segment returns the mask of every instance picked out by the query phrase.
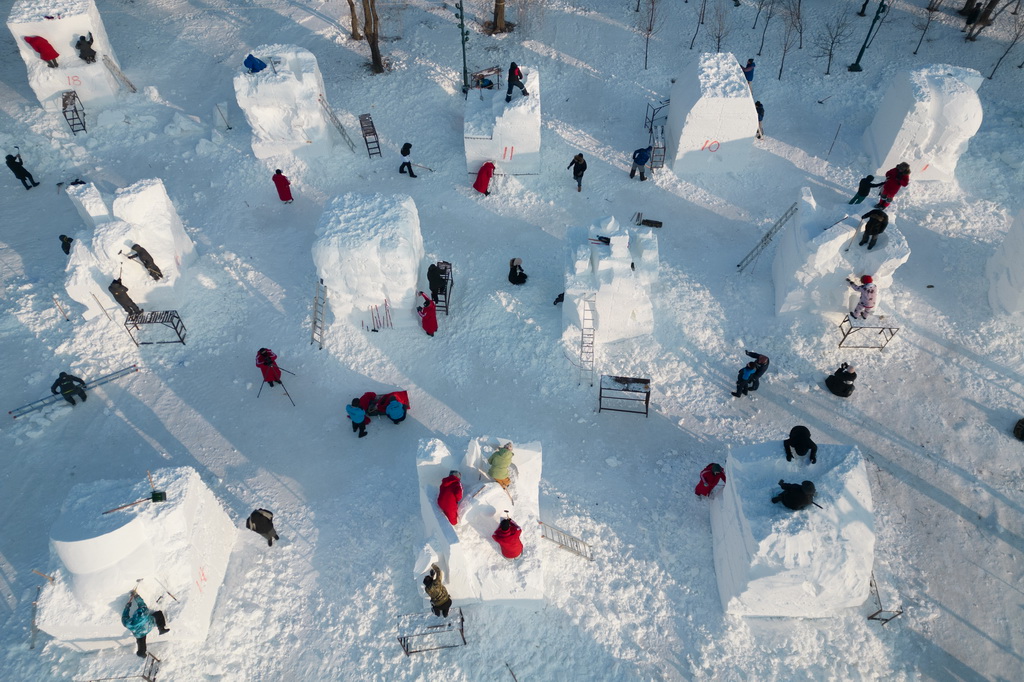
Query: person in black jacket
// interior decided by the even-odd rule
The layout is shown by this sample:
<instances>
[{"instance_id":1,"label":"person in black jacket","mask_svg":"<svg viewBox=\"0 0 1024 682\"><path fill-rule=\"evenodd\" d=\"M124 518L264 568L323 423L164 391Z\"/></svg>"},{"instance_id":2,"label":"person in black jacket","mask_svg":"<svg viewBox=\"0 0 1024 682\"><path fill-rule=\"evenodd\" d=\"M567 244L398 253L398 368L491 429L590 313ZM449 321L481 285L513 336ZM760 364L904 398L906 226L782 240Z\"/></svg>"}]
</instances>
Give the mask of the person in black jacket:
<instances>
[{"instance_id":1,"label":"person in black jacket","mask_svg":"<svg viewBox=\"0 0 1024 682\"><path fill-rule=\"evenodd\" d=\"M108 286L108 290L116 301L130 314L138 314L144 311L129 297L127 287L123 285L120 278L117 278Z\"/></svg>"},{"instance_id":2,"label":"person in black jacket","mask_svg":"<svg viewBox=\"0 0 1024 682\"><path fill-rule=\"evenodd\" d=\"M413 171L411 160L411 152L412 144L407 142L403 144L400 154L401 154L402 162L400 166L400 173L404 174L407 172L412 179L417 177Z\"/></svg>"},{"instance_id":3,"label":"person in black jacket","mask_svg":"<svg viewBox=\"0 0 1024 682\"><path fill-rule=\"evenodd\" d=\"M85 383L82 379L64 372L61 372L51 387L51 393L55 394L59 394L68 402L74 406L76 403L73 396L78 396L84 402L88 399L84 389Z\"/></svg>"},{"instance_id":4,"label":"person in black jacket","mask_svg":"<svg viewBox=\"0 0 1024 682\"><path fill-rule=\"evenodd\" d=\"M861 218L867 220L864 234L858 245L868 244L867 249L871 250L876 244L878 236L886 229L889 220L888 216L884 210L876 208L861 216Z\"/></svg>"},{"instance_id":5,"label":"person in black jacket","mask_svg":"<svg viewBox=\"0 0 1024 682\"><path fill-rule=\"evenodd\" d=\"M256 509L250 515L246 521L246 527L264 537L267 541L269 546L273 547L273 541L280 539L275 529L273 522L274 514L268 510L264 509Z\"/></svg>"},{"instance_id":6,"label":"person in black jacket","mask_svg":"<svg viewBox=\"0 0 1024 682\"><path fill-rule=\"evenodd\" d=\"M582 188L582 179L584 174L587 169L587 164L582 153L578 153L571 161L567 168L573 170L573 178L577 183L577 191L580 192Z\"/></svg>"},{"instance_id":7,"label":"person in black jacket","mask_svg":"<svg viewBox=\"0 0 1024 682\"><path fill-rule=\"evenodd\" d=\"M763 105L760 101L755 101L755 111L758 117L758 130L756 136L760 140L763 136L763 121L765 113Z\"/></svg>"},{"instance_id":8,"label":"person in black jacket","mask_svg":"<svg viewBox=\"0 0 1024 682\"><path fill-rule=\"evenodd\" d=\"M816 491L814 484L810 481L803 481L801 485L787 483L780 479L779 484L784 491L771 499L772 503L776 503L781 502L783 505L792 510L801 510L813 504Z\"/></svg>"},{"instance_id":9,"label":"person in black jacket","mask_svg":"<svg viewBox=\"0 0 1024 682\"><path fill-rule=\"evenodd\" d=\"M885 182L873 183L874 177L873 175L867 175L859 181L859 184L857 192L853 198L847 203L852 204L858 204L864 201L870 194L872 188L879 187Z\"/></svg>"},{"instance_id":10,"label":"person in black jacket","mask_svg":"<svg viewBox=\"0 0 1024 682\"><path fill-rule=\"evenodd\" d=\"M162 272L156 264L149 252L138 244L132 244L131 248L133 252L127 257L138 260L147 270L147 271L154 280L159 281L163 277Z\"/></svg>"},{"instance_id":11,"label":"person in black jacket","mask_svg":"<svg viewBox=\"0 0 1024 682\"><path fill-rule=\"evenodd\" d=\"M58 235L61 242L61 247L63 251L66 255L70 255L71 248L73 243L74 239L66 235Z\"/></svg>"},{"instance_id":12,"label":"person in black jacket","mask_svg":"<svg viewBox=\"0 0 1024 682\"><path fill-rule=\"evenodd\" d=\"M792 461L794 452L797 456L802 457L810 453L810 463L815 465L816 461L817 446L811 438L810 432L808 428L799 424L791 429L788 439L784 440L783 444L786 454L787 461Z\"/></svg>"},{"instance_id":13,"label":"person in black jacket","mask_svg":"<svg viewBox=\"0 0 1024 682\"><path fill-rule=\"evenodd\" d=\"M22 159L20 153L16 156L8 154L5 158L6 164L18 180L22 182L26 190L30 190L31 188L39 185L40 183L36 182L30 172L24 168Z\"/></svg>"},{"instance_id":14,"label":"person in black jacket","mask_svg":"<svg viewBox=\"0 0 1024 682\"><path fill-rule=\"evenodd\" d=\"M523 79L523 75L516 62L511 62L507 76L507 80L508 86L505 100L508 104L511 100L513 88L518 87L525 98L530 94L526 91Z\"/></svg>"},{"instance_id":15,"label":"person in black jacket","mask_svg":"<svg viewBox=\"0 0 1024 682\"><path fill-rule=\"evenodd\" d=\"M521 258L514 258L510 260L510 268L508 278L509 282L514 285L522 285L527 281L528 275L523 270L521 266L522 260Z\"/></svg>"},{"instance_id":16,"label":"person in black jacket","mask_svg":"<svg viewBox=\"0 0 1024 682\"><path fill-rule=\"evenodd\" d=\"M746 349L745 354L754 359L755 369L753 376L751 377L749 390L756 391L759 387L760 378L767 372L771 360L766 356Z\"/></svg>"},{"instance_id":17,"label":"person in black jacket","mask_svg":"<svg viewBox=\"0 0 1024 682\"><path fill-rule=\"evenodd\" d=\"M428 267L427 274L427 278L431 298L436 304L439 294L445 292L447 281L441 268L436 264L432 264Z\"/></svg>"},{"instance_id":18,"label":"person in black jacket","mask_svg":"<svg viewBox=\"0 0 1024 682\"><path fill-rule=\"evenodd\" d=\"M849 397L855 390L854 382L857 377L854 367L844 361L837 370L825 380L826 386L833 394L842 397Z\"/></svg>"},{"instance_id":19,"label":"person in black jacket","mask_svg":"<svg viewBox=\"0 0 1024 682\"><path fill-rule=\"evenodd\" d=\"M93 50L92 45L94 41L91 31L86 38L86 36L80 36L75 45L81 59L90 64L96 62L96 52Z\"/></svg>"}]
</instances>

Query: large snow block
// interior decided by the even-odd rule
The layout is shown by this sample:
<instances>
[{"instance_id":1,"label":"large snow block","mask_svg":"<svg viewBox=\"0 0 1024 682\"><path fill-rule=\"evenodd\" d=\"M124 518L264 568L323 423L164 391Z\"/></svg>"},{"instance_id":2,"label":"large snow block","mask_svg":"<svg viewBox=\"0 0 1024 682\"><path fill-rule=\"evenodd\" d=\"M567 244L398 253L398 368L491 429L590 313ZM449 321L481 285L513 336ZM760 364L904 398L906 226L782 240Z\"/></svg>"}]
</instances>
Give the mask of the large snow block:
<instances>
[{"instance_id":1,"label":"large snow block","mask_svg":"<svg viewBox=\"0 0 1024 682\"><path fill-rule=\"evenodd\" d=\"M989 301L991 307L996 314L1019 315L1024 312L1024 210L1016 216L1001 245L987 262L986 272L989 283Z\"/></svg>"},{"instance_id":2,"label":"large snow block","mask_svg":"<svg viewBox=\"0 0 1024 682\"><path fill-rule=\"evenodd\" d=\"M153 477L158 490L166 491L166 502L148 502L106 515L101 512L151 495L149 482L101 481L73 487L51 532L51 548L59 567L50 572L56 581L44 589L39 600L37 623L40 629L52 635L59 643L82 651L131 644L135 638L121 624L121 612L131 590L136 587L152 610L174 608L168 616L172 630L160 640L204 641L209 628L211 615L238 530L210 490L192 467L155 470ZM178 599L163 598L170 591Z\"/></svg>"},{"instance_id":3,"label":"large snow block","mask_svg":"<svg viewBox=\"0 0 1024 682\"><path fill-rule=\"evenodd\" d=\"M349 193L334 198L326 205L316 232L317 238L312 247L312 257L320 277L329 291L328 301L336 318L347 318L354 322L372 306L377 306L383 312L385 300L393 310L392 319L395 326L408 326L420 323L415 311L420 267L425 256L417 209L414 200L406 195L361 194Z\"/></svg>"},{"instance_id":4,"label":"large snow block","mask_svg":"<svg viewBox=\"0 0 1024 682\"><path fill-rule=\"evenodd\" d=\"M253 54L268 64L268 68L254 74L243 72L237 74L234 79L236 99L253 132L251 143L254 155L261 159L279 155L290 154L312 157L326 155L332 150L330 123L320 100L324 92L323 79L315 56L303 48L285 45L266 45L256 49Z\"/></svg>"},{"instance_id":5,"label":"large snow block","mask_svg":"<svg viewBox=\"0 0 1024 682\"><path fill-rule=\"evenodd\" d=\"M747 166L758 126L753 97L739 63L731 53L704 53L677 78L671 90L671 101L665 127L666 159L677 175L704 171L727 172L744 170Z\"/></svg>"},{"instance_id":6,"label":"large snow block","mask_svg":"<svg viewBox=\"0 0 1024 682\"><path fill-rule=\"evenodd\" d=\"M982 122L982 106L976 91L981 76L975 69L939 64L897 74L881 102L875 118L863 135L865 148L872 161L882 174L902 161L909 163L914 181L953 181L958 158L967 150L969 141L977 132Z\"/></svg>"},{"instance_id":7,"label":"large snow block","mask_svg":"<svg viewBox=\"0 0 1024 682\"><path fill-rule=\"evenodd\" d=\"M863 603L868 598L875 542L872 499L865 464L859 451L855 446L819 445L816 465L785 461L781 441L731 449L726 465L727 485L711 501L711 519L716 573L723 610L735 615L815 618L830 617ZM818 505L796 512L770 500L782 490L777 486L780 478L791 484L811 479L816 485Z\"/></svg>"},{"instance_id":8,"label":"large snow block","mask_svg":"<svg viewBox=\"0 0 1024 682\"><path fill-rule=\"evenodd\" d=\"M563 337L574 349L578 346L584 306L592 306L595 342L610 343L653 333L654 323L651 290L658 277L658 241L652 230L627 228L619 224L614 217L604 217L588 227L573 227L567 232L568 256L565 281L565 298L563 306ZM598 237L607 238L610 243L604 244Z\"/></svg>"},{"instance_id":9,"label":"large snow block","mask_svg":"<svg viewBox=\"0 0 1024 682\"><path fill-rule=\"evenodd\" d=\"M466 101L464 125L464 138L468 173L475 175L485 162L490 161L495 164L495 173L512 175L540 173L541 113L541 93L538 70L520 66L524 76L524 84L529 96L524 98L517 87L513 90L511 103L505 103L505 89L483 90L470 93Z\"/></svg>"},{"instance_id":10,"label":"large snow block","mask_svg":"<svg viewBox=\"0 0 1024 682\"><path fill-rule=\"evenodd\" d=\"M846 312L851 292L844 280L852 275L870 274L880 291L880 304L884 302L884 291L891 287L895 270L909 259L910 250L906 240L896 227L895 211L887 210L890 219L887 228L871 251L852 242L863 234L862 221L856 214L845 218L834 209L819 209L809 188L802 188L797 213L775 238L776 246L772 269L777 314L804 311L822 314Z\"/></svg>"},{"instance_id":11,"label":"large snow block","mask_svg":"<svg viewBox=\"0 0 1024 682\"><path fill-rule=\"evenodd\" d=\"M166 265L157 263L164 272L165 279L172 285L177 278L178 273L193 262L195 258L194 243L187 234L177 211L160 179L145 179L117 191L113 204L113 216L131 224L134 238L155 256L157 252L168 259Z\"/></svg>"},{"instance_id":12,"label":"large snow block","mask_svg":"<svg viewBox=\"0 0 1024 682\"><path fill-rule=\"evenodd\" d=\"M66 193L85 224L91 229L95 229L98 225L114 219L110 207L96 186L92 183L68 186Z\"/></svg>"},{"instance_id":13,"label":"large snow block","mask_svg":"<svg viewBox=\"0 0 1024 682\"><path fill-rule=\"evenodd\" d=\"M41 3L37 0L16 0L9 15L7 23L26 65L29 83L44 109L61 110L63 92L71 90L76 92L88 111L115 103L119 85L102 60L106 56L117 66L117 60L110 45L100 14L93 0L61 0L57 2ZM56 50L58 67L50 69L24 37L41 36ZM95 63L89 64L80 58L74 46L79 37L93 35L92 49L98 54Z\"/></svg>"}]
</instances>

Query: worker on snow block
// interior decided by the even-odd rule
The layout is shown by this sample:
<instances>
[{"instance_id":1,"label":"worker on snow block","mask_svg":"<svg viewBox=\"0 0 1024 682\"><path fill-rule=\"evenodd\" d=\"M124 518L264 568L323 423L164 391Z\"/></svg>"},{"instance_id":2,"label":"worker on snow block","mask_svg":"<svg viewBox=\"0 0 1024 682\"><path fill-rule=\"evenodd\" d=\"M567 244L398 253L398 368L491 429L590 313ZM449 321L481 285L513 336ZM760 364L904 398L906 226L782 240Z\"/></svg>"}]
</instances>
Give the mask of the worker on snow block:
<instances>
[{"instance_id":1,"label":"worker on snow block","mask_svg":"<svg viewBox=\"0 0 1024 682\"><path fill-rule=\"evenodd\" d=\"M447 590L443 584L443 576L440 567L435 562L431 568L428 575L424 577L423 583L425 592L429 596L433 613L436 616L447 618L452 604L452 600Z\"/></svg>"},{"instance_id":2,"label":"worker on snow block","mask_svg":"<svg viewBox=\"0 0 1024 682\"><path fill-rule=\"evenodd\" d=\"M246 528L254 531L266 539L269 546L273 547L273 541L280 539L275 529L273 522L274 514L268 510L264 509L256 509L250 515L246 521Z\"/></svg>"},{"instance_id":3,"label":"worker on snow block","mask_svg":"<svg viewBox=\"0 0 1024 682\"><path fill-rule=\"evenodd\" d=\"M458 522L458 506L463 496L460 471L452 470L449 475L442 480L437 501L438 506L452 525L455 526Z\"/></svg>"},{"instance_id":4,"label":"worker on snow block","mask_svg":"<svg viewBox=\"0 0 1024 682\"><path fill-rule=\"evenodd\" d=\"M122 614L121 621L124 626L131 631L137 642L137 655L144 658L147 652L146 637L156 624L160 635L166 634L170 630L166 625L166 621L162 611L150 611L142 598L134 590L130 595Z\"/></svg>"},{"instance_id":5,"label":"worker on snow block","mask_svg":"<svg viewBox=\"0 0 1024 682\"><path fill-rule=\"evenodd\" d=\"M783 505L792 510L801 510L813 504L816 493L815 485L810 481L803 481L800 485L787 483L780 479L779 484L784 491L771 499L772 503L776 503L781 502Z\"/></svg>"},{"instance_id":6,"label":"worker on snow block","mask_svg":"<svg viewBox=\"0 0 1024 682\"><path fill-rule=\"evenodd\" d=\"M501 520L498 529L493 533L492 537L499 546L503 556L508 559L516 559L523 553L523 545L520 538L521 532L521 528L510 518L507 517Z\"/></svg>"},{"instance_id":7,"label":"worker on snow block","mask_svg":"<svg viewBox=\"0 0 1024 682\"><path fill-rule=\"evenodd\" d=\"M51 393L60 395L73 406L77 404L76 403L73 396L78 396L84 402L88 399L84 389L86 384L82 379L64 372L60 372L59 376L51 386Z\"/></svg>"},{"instance_id":8,"label":"worker on snow block","mask_svg":"<svg viewBox=\"0 0 1024 682\"><path fill-rule=\"evenodd\" d=\"M130 246L132 253L128 254L128 258L138 260L146 269L153 280L158 281L163 278L162 272L156 264L148 251L139 245L134 243Z\"/></svg>"},{"instance_id":9,"label":"worker on snow block","mask_svg":"<svg viewBox=\"0 0 1024 682\"><path fill-rule=\"evenodd\" d=\"M801 424L792 428L788 438L783 441L787 461L792 461L794 453L799 457L803 457L809 453L810 457L809 461L812 465L816 463L817 446L811 438L810 430Z\"/></svg>"},{"instance_id":10,"label":"worker on snow block","mask_svg":"<svg viewBox=\"0 0 1024 682\"><path fill-rule=\"evenodd\" d=\"M267 67L267 64L250 53L247 56L243 62L243 66L247 69L249 74L257 73L263 70Z\"/></svg>"},{"instance_id":11,"label":"worker on snow block","mask_svg":"<svg viewBox=\"0 0 1024 682\"><path fill-rule=\"evenodd\" d=\"M507 489L510 484L510 476L509 469L514 455L512 442L509 442L497 450L489 457L488 462L490 466L488 473L491 477L503 487Z\"/></svg>"},{"instance_id":12,"label":"worker on snow block","mask_svg":"<svg viewBox=\"0 0 1024 682\"><path fill-rule=\"evenodd\" d=\"M281 382L281 370L276 364L277 357L270 348L262 348L258 350L255 363L262 373L263 379L270 387L273 387L275 382Z\"/></svg>"},{"instance_id":13,"label":"worker on snow block","mask_svg":"<svg viewBox=\"0 0 1024 682\"><path fill-rule=\"evenodd\" d=\"M699 496L709 497L718 483L726 481L726 475L721 465L714 463L709 463L702 471L700 475L700 480L695 489L695 494Z\"/></svg>"},{"instance_id":14,"label":"worker on snow block","mask_svg":"<svg viewBox=\"0 0 1024 682\"><path fill-rule=\"evenodd\" d=\"M528 97L529 95L525 88L522 71L515 62L511 62L510 66L508 70L507 79L508 86L505 100L506 104L510 102L513 89L517 87L519 88L523 97Z\"/></svg>"},{"instance_id":15,"label":"worker on snow block","mask_svg":"<svg viewBox=\"0 0 1024 682\"><path fill-rule=\"evenodd\" d=\"M128 288L123 285L120 277L111 282L107 288L117 303L121 305L128 314L141 314L143 311L131 298L128 294Z\"/></svg>"},{"instance_id":16,"label":"worker on snow block","mask_svg":"<svg viewBox=\"0 0 1024 682\"><path fill-rule=\"evenodd\" d=\"M87 63L91 64L95 62L97 54L92 47L94 40L91 32L86 36L80 36L75 44L75 48L78 50L80 58Z\"/></svg>"},{"instance_id":17,"label":"worker on snow block","mask_svg":"<svg viewBox=\"0 0 1024 682\"><path fill-rule=\"evenodd\" d=\"M859 243L860 246L867 244L867 250L873 249L876 244L878 236L884 232L889 222L889 218L885 211L881 209L874 209L861 216L861 219L866 221L864 234Z\"/></svg>"},{"instance_id":18,"label":"worker on snow block","mask_svg":"<svg viewBox=\"0 0 1024 682\"><path fill-rule=\"evenodd\" d=\"M23 38L39 55L42 60L46 62L48 67L53 68L58 67L57 59L60 55L45 38L40 36L27 36Z\"/></svg>"}]
</instances>

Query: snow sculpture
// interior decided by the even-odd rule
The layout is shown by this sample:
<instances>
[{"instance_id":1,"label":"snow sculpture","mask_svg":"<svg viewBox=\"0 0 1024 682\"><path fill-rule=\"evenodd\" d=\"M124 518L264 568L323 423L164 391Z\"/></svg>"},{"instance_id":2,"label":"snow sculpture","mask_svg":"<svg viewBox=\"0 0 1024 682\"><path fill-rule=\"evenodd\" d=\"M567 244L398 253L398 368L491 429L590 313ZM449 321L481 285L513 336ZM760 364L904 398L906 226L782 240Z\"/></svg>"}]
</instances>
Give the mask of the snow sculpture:
<instances>
[{"instance_id":1,"label":"snow sculpture","mask_svg":"<svg viewBox=\"0 0 1024 682\"><path fill-rule=\"evenodd\" d=\"M94 0L59 0L43 3L33 0L16 0L9 15L7 23L27 68L29 83L44 108L54 110L62 109L62 96L65 91L75 90L88 111L115 103L118 83L102 59L109 58L118 69L119 67ZM59 55L56 59L58 68L51 68L24 38L38 36L45 39ZM91 33L93 37L92 48L97 54L94 62L88 63L79 57L79 51L74 47L80 38Z\"/></svg>"},{"instance_id":2,"label":"snow sculpture","mask_svg":"<svg viewBox=\"0 0 1024 682\"><path fill-rule=\"evenodd\" d=\"M180 298L176 293L185 270L195 259L194 244L187 234L161 180L148 178L118 191L111 211L97 188L91 183L69 187L67 192L86 224L92 228L91 236L78 234L66 267L66 287L69 297L86 307L83 317L88 320L100 315L113 304L106 288L119 273L133 300L143 308L176 309ZM129 259L134 244L138 244L147 250L162 273L161 280L154 280L144 266L136 259Z\"/></svg>"},{"instance_id":3,"label":"snow sculpture","mask_svg":"<svg viewBox=\"0 0 1024 682\"><path fill-rule=\"evenodd\" d=\"M724 172L739 171L746 168L758 127L757 116L752 95L739 63L731 53L704 53L677 78L671 90L671 101L665 127L666 159L677 175L705 171Z\"/></svg>"},{"instance_id":4,"label":"snow sculpture","mask_svg":"<svg viewBox=\"0 0 1024 682\"><path fill-rule=\"evenodd\" d=\"M998 314L1016 315L1024 312L1024 210L1017 215L1008 231L1001 246L988 261L986 270L989 283L989 302L994 312Z\"/></svg>"},{"instance_id":5,"label":"snow sculpture","mask_svg":"<svg viewBox=\"0 0 1024 682\"><path fill-rule=\"evenodd\" d=\"M585 301L592 298L593 322L596 342L609 343L652 333L654 324L650 290L658 276L658 242L653 230L625 228L613 217L605 217L588 227L570 228L565 238L570 248L565 281L565 297L563 307L563 339L574 348L578 345ZM609 243L603 243L598 237L608 238Z\"/></svg>"},{"instance_id":6,"label":"snow sculpture","mask_svg":"<svg viewBox=\"0 0 1024 682\"><path fill-rule=\"evenodd\" d=\"M235 75L234 84L237 101L253 132L252 147L254 155L261 159L284 154L300 154L306 156L323 156L331 151L330 123L320 102L324 88L322 76L315 56L301 47L281 45L268 45L257 48L253 54L273 66L253 74L243 72Z\"/></svg>"},{"instance_id":7,"label":"snow sculpture","mask_svg":"<svg viewBox=\"0 0 1024 682\"><path fill-rule=\"evenodd\" d=\"M529 96L523 97L518 88L513 90L511 103L505 103L506 88L483 89L470 92L466 100L464 134L468 173L475 175L486 161L494 162L496 174L540 174L541 112L541 93L539 85L539 74L536 69L520 66L524 76L524 84Z\"/></svg>"},{"instance_id":8,"label":"snow sculpture","mask_svg":"<svg viewBox=\"0 0 1024 682\"><path fill-rule=\"evenodd\" d=\"M858 244L863 228L859 226L862 221L855 215L844 219L833 210L819 209L809 188L803 188L797 213L778 235L772 270L777 314L799 311L815 312L821 314L849 312L852 308L847 306L851 293L844 279L869 273L880 290L880 305L885 306L886 290L891 287L895 270L909 259L910 250L906 240L896 227L894 210L889 209L889 225L870 252Z\"/></svg>"},{"instance_id":9,"label":"snow sculpture","mask_svg":"<svg viewBox=\"0 0 1024 682\"><path fill-rule=\"evenodd\" d=\"M414 200L406 195L368 195L349 193L334 198L326 205L316 232L317 238L312 247L312 256L318 272L329 291L328 301L336 318L350 318L354 323L369 307L376 306L383 312L386 300L392 309L392 321L395 326L419 325L415 311L420 267L424 257L424 249L417 209Z\"/></svg>"},{"instance_id":10,"label":"snow sculpture","mask_svg":"<svg viewBox=\"0 0 1024 682\"><path fill-rule=\"evenodd\" d=\"M982 81L981 73L969 68L939 64L897 74L880 104L874 120L864 133L864 146L870 158L882 174L904 160L911 165L912 181L952 181L959 157L967 150L969 140L977 133L982 121L982 107L976 91Z\"/></svg>"},{"instance_id":11,"label":"snow sculpture","mask_svg":"<svg viewBox=\"0 0 1024 682\"><path fill-rule=\"evenodd\" d=\"M872 501L864 460L855 446L819 445L816 465L786 461L780 441L732 449L726 464L727 484L710 500L715 566L721 600L725 611L735 615L813 618L830 617L863 603L868 598L875 540ZM817 489L816 501L820 506L794 512L770 499L782 490L777 486L780 478L791 484L811 479Z\"/></svg>"},{"instance_id":12,"label":"snow sculpture","mask_svg":"<svg viewBox=\"0 0 1024 682\"><path fill-rule=\"evenodd\" d=\"M416 581L421 581L432 563L437 562L444 570L447 590L456 606L482 602L537 606L545 600L540 544L543 540L539 528L539 487L542 464L541 443L514 443L514 459L510 469L512 481L508 493L485 474L489 466L485 460L500 446L513 441L482 436L471 441L463 461L459 463L439 439L421 440L417 460L421 507L427 541L414 567ZM459 508L459 524L453 527L436 505L440 482L453 468L461 471L464 496ZM505 510L510 510L513 519L522 529L521 539L524 547L522 555L514 560L505 559L491 536L505 515Z\"/></svg>"},{"instance_id":13,"label":"snow sculpture","mask_svg":"<svg viewBox=\"0 0 1024 682\"><path fill-rule=\"evenodd\" d=\"M166 492L166 502L148 502L106 515L101 512L151 495L149 482L101 481L73 487L51 532L51 548L61 567L51 572L56 581L44 589L39 599L37 625L63 645L84 651L135 643L133 637L121 624L121 609L135 586L152 610L174 606L169 618L172 631L158 640L204 641L209 628L211 615L237 533L234 523L194 469L182 467L156 470L153 477L158 489ZM178 601L163 595L171 591Z\"/></svg>"}]
</instances>

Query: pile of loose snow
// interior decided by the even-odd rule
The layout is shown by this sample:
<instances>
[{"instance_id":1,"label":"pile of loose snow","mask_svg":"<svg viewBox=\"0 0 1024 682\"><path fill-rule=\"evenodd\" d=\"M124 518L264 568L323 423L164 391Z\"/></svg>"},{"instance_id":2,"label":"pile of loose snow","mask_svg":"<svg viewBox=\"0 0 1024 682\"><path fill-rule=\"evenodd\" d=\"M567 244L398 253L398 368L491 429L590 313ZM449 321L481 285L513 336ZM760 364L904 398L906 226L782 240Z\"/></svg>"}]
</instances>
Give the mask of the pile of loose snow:
<instances>
[{"instance_id":1,"label":"pile of loose snow","mask_svg":"<svg viewBox=\"0 0 1024 682\"><path fill-rule=\"evenodd\" d=\"M519 66L524 75L523 82L529 96L523 97L518 88L513 90L511 102L505 103L506 89L500 89L472 91L466 99L464 126L464 136L468 173L475 174L486 161L495 163L495 174L539 174L541 169L540 147L541 143L541 95L538 70Z\"/></svg>"},{"instance_id":2,"label":"pile of loose snow","mask_svg":"<svg viewBox=\"0 0 1024 682\"><path fill-rule=\"evenodd\" d=\"M727 483L712 500L711 513L715 565L722 605L728 613L742 615L817 618L839 615L844 609L862 604L868 596L875 546L873 505L863 457L855 446L819 445L816 465L808 465L803 461L787 462L780 441L731 449L726 465ZM816 485L818 506L795 512L770 499L781 492L777 482L782 479L791 484L810 479Z\"/></svg>"}]
</instances>

